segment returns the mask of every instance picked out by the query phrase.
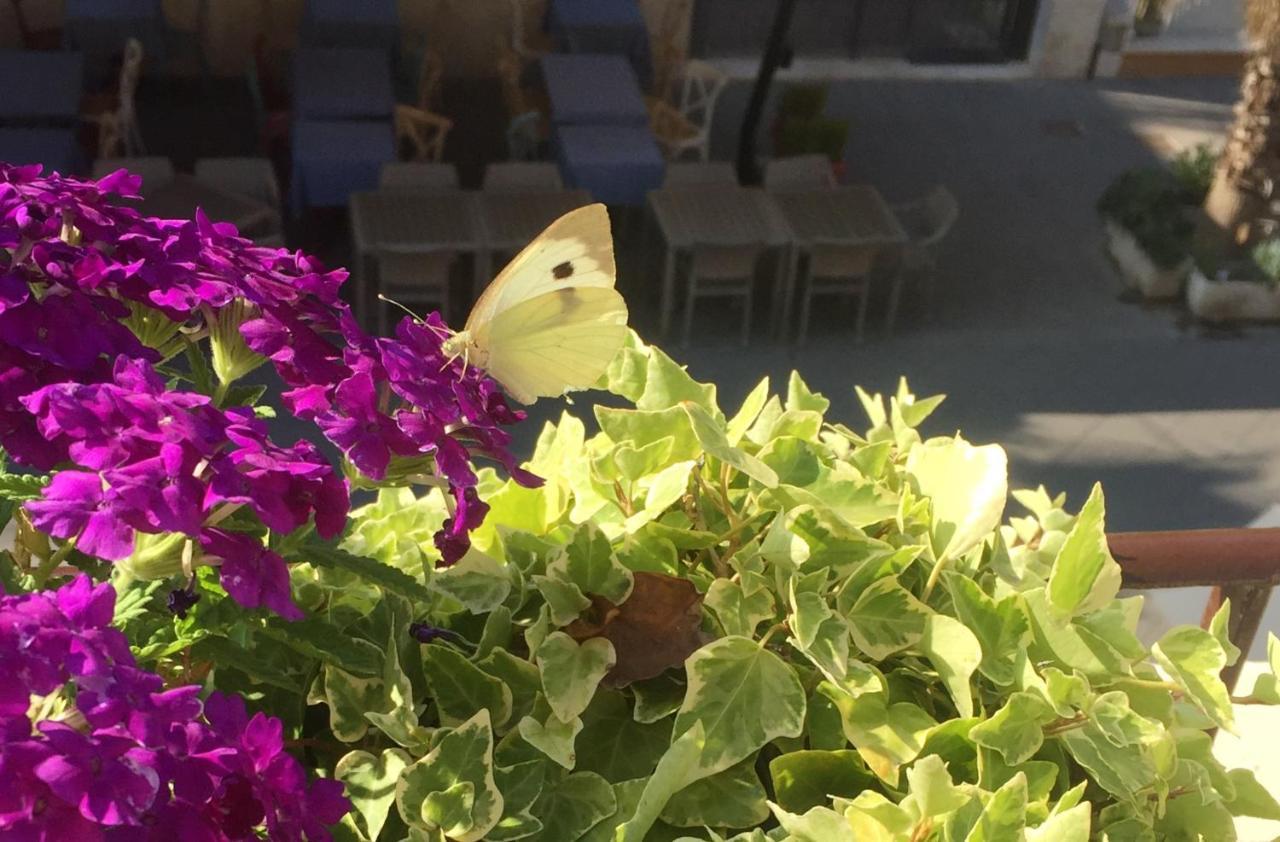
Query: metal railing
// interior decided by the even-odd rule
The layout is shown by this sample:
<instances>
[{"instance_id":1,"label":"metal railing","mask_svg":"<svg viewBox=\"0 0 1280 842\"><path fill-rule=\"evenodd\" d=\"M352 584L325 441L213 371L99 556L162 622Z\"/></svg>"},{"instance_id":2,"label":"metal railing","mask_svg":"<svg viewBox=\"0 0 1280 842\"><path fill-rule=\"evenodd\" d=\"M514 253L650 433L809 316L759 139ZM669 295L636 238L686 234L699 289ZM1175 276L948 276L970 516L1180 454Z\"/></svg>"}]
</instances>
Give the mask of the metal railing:
<instances>
[{"instance_id":1,"label":"metal railing","mask_svg":"<svg viewBox=\"0 0 1280 842\"><path fill-rule=\"evenodd\" d=\"M1204 586L1213 587L1200 623L1206 626L1225 600L1229 598L1232 606L1227 636L1242 652L1240 660L1223 670L1222 677L1229 689L1234 689L1245 660L1259 629L1273 587L1280 584L1280 528L1238 528L1124 533L1112 533L1107 536L1112 555L1121 566L1124 586L1132 588L1153 589Z\"/></svg>"}]
</instances>

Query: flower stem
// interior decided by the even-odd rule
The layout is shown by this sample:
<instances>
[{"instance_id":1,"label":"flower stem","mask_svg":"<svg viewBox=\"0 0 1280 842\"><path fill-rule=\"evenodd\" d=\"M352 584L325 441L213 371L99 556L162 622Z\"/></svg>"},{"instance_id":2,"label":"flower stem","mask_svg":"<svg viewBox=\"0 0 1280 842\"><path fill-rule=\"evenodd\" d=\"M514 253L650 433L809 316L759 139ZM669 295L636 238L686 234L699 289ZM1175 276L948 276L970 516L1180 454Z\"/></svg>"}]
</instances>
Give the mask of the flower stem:
<instances>
[{"instance_id":1,"label":"flower stem","mask_svg":"<svg viewBox=\"0 0 1280 842\"><path fill-rule=\"evenodd\" d=\"M36 589L42 588L56 569L66 558L74 548L75 540L68 540L54 552L42 561L33 573L33 581Z\"/></svg>"}]
</instances>

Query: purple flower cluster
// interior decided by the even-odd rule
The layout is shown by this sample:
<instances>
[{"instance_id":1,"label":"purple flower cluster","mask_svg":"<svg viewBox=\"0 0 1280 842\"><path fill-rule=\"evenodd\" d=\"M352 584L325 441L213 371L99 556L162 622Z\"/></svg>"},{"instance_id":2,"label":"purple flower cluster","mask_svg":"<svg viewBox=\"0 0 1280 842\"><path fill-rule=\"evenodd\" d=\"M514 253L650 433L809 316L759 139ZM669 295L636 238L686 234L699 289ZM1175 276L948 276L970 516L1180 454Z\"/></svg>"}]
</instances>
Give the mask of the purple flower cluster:
<instances>
[{"instance_id":1,"label":"purple flower cluster","mask_svg":"<svg viewBox=\"0 0 1280 842\"><path fill-rule=\"evenodd\" d=\"M176 839L209 842L256 839L263 825L272 840L330 840L327 828L351 809L339 782L324 778L310 783L300 762L284 751L282 722L259 712L250 718L241 699L215 693L202 703L197 685L166 689L158 676L138 668L123 633L110 627L116 597L111 584L94 585L82 575L58 590L0 598L0 713L0 837L19 842L53 840L148 842ZM58 715L32 721L31 712L58 693L68 706Z\"/></svg>"},{"instance_id":2,"label":"purple flower cluster","mask_svg":"<svg viewBox=\"0 0 1280 842\"><path fill-rule=\"evenodd\" d=\"M259 247L199 213L194 220L154 220L108 200L111 196L134 197L141 181L122 171L95 182L40 175L40 168L0 165L0 444L17 462L42 470L66 467L28 508L39 527L60 538L76 538L79 550L116 561L130 553L137 533L188 535L204 549L206 559L221 560L224 585L238 601L294 615L283 561L247 537L212 528L214 512L227 505L248 506L268 528L285 533L314 518L318 534L331 537L342 529L348 505L346 488L311 445L275 446L248 409L222 409L204 395L167 389L153 367L162 356L127 326L141 314L169 320L191 339L226 334L223 316L232 313L242 352L268 358L288 385L284 403L296 416L313 421L361 473L380 481L396 466L430 464L449 484L455 512L435 539L446 565L460 558L487 509L475 493L474 455L494 459L524 484L539 481L515 465L505 427L520 420L492 380L447 358L440 348L449 331L438 318L402 321L394 337L376 339L363 332L337 294L346 272L328 271L301 253Z\"/></svg>"}]
</instances>

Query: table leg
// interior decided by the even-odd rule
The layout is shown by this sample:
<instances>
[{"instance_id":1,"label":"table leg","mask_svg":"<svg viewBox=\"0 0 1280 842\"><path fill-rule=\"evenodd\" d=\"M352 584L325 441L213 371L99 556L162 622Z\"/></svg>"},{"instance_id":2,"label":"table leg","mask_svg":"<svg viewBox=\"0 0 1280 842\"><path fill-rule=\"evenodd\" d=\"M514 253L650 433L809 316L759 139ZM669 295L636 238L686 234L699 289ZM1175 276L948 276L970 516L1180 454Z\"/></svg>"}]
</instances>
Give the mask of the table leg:
<instances>
[{"instance_id":1,"label":"table leg","mask_svg":"<svg viewBox=\"0 0 1280 842\"><path fill-rule=\"evenodd\" d=\"M885 335L891 337L899 308L900 299L905 280L905 266L900 259L893 275L889 303L885 323Z\"/></svg>"},{"instance_id":2,"label":"table leg","mask_svg":"<svg viewBox=\"0 0 1280 842\"><path fill-rule=\"evenodd\" d=\"M676 256L675 249L668 244L665 253L660 304L660 336L666 339L669 335L670 325L674 303L675 261Z\"/></svg>"},{"instance_id":3,"label":"table leg","mask_svg":"<svg viewBox=\"0 0 1280 842\"><path fill-rule=\"evenodd\" d=\"M787 248L785 275L781 278L782 297L781 306L774 306L774 334L776 339L786 341L790 330L792 305L795 295L795 289L799 264L799 247L793 244Z\"/></svg>"}]
</instances>

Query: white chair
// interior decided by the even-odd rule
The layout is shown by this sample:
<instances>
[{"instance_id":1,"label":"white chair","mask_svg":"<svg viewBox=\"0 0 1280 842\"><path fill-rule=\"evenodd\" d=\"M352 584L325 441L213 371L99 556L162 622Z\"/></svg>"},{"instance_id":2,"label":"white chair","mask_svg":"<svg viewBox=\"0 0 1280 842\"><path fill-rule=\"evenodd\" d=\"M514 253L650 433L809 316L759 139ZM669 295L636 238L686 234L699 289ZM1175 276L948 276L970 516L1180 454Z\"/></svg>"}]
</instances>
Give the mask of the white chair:
<instances>
[{"instance_id":1,"label":"white chair","mask_svg":"<svg viewBox=\"0 0 1280 842\"><path fill-rule=\"evenodd\" d=\"M383 299L389 299L410 309L422 315L426 306L435 304L443 317L448 321L450 276L456 255L452 250L443 249L422 253L407 253L385 252L378 255L379 305L379 333L387 335L391 324L390 308L396 306Z\"/></svg>"},{"instance_id":2,"label":"white chair","mask_svg":"<svg viewBox=\"0 0 1280 842\"><path fill-rule=\"evenodd\" d=\"M674 159L691 150L695 152L699 160L707 161L709 153L709 142L716 102L728 81L727 75L709 63L696 59L685 62L679 82L680 88L677 106L680 113L696 131L694 135L682 141L677 149L673 150L670 156Z\"/></svg>"},{"instance_id":3,"label":"white chair","mask_svg":"<svg viewBox=\"0 0 1280 842\"><path fill-rule=\"evenodd\" d=\"M489 164L486 169L483 186L484 190L494 192L530 192L562 190L564 185L557 166L551 163L539 162L515 161Z\"/></svg>"},{"instance_id":4,"label":"white chair","mask_svg":"<svg viewBox=\"0 0 1280 842\"><path fill-rule=\"evenodd\" d=\"M141 157L122 157L100 158L93 163L91 174L94 179L101 178L120 169L125 169L134 174L142 177L142 188L144 192L148 189L162 187L172 182L175 176L174 166L168 158L156 156L145 156Z\"/></svg>"},{"instance_id":5,"label":"white chair","mask_svg":"<svg viewBox=\"0 0 1280 842\"><path fill-rule=\"evenodd\" d=\"M682 337L682 343L688 346L692 330L695 304L699 298L738 298L743 308L741 342L745 347L749 342L756 266L763 247L757 244L699 244L694 247L687 285Z\"/></svg>"},{"instance_id":6,"label":"white chair","mask_svg":"<svg viewBox=\"0 0 1280 842\"><path fill-rule=\"evenodd\" d=\"M200 159L195 162L194 178L214 188L248 197L271 209L271 217L268 226L270 233L254 238L259 245L283 245L283 219L281 193L274 168L269 159L256 157L221 157Z\"/></svg>"},{"instance_id":7,"label":"white chair","mask_svg":"<svg viewBox=\"0 0 1280 842\"><path fill-rule=\"evenodd\" d=\"M129 38L125 46L116 95L111 103L100 108L91 107L90 111L82 116L85 120L98 126L98 156L106 158L122 156L144 156L146 152L138 123L136 111L136 92L140 76L143 57L143 47L139 39Z\"/></svg>"},{"instance_id":8,"label":"white chair","mask_svg":"<svg viewBox=\"0 0 1280 842\"><path fill-rule=\"evenodd\" d=\"M892 206L893 213L908 234L909 241L902 251L902 263L895 278L886 319L886 332L892 332L897 313L904 275L909 272L922 275L930 287L929 296L932 300L936 278L936 259L934 248L951 230L959 215L958 199L944 186L939 185L923 198Z\"/></svg>"},{"instance_id":9,"label":"white chair","mask_svg":"<svg viewBox=\"0 0 1280 842\"><path fill-rule=\"evenodd\" d=\"M454 125L453 121L441 115L412 106L397 104L394 109L394 127L398 150L408 154L409 160L421 162L438 162L442 159L447 138Z\"/></svg>"},{"instance_id":10,"label":"white chair","mask_svg":"<svg viewBox=\"0 0 1280 842\"><path fill-rule=\"evenodd\" d=\"M459 182L457 172L453 165L440 163L406 162L390 162L384 164L380 172L379 187L384 190L403 190L419 192L444 192L459 189Z\"/></svg>"},{"instance_id":11,"label":"white chair","mask_svg":"<svg viewBox=\"0 0 1280 842\"><path fill-rule=\"evenodd\" d=\"M807 154L772 159L766 162L764 172L764 186L768 189L782 189L787 190L825 188L835 188L836 182L830 160L823 154Z\"/></svg>"},{"instance_id":12,"label":"white chair","mask_svg":"<svg viewBox=\"0 0 1280 842\"><path fill-rule=\"evenodd\" d=\"M667 165L663 185L664 189L707 186L738 186L737 175L732 164L725 162L673 162Z\"/></svg>"},{"instance_id":13,"label":"white chair","mask_svg":"<svg viewBox=\"0 0 1280 842\"><path fill-rule=\"evenodd\" d=\"M858 307L855 325L855 344L861 344L864 332L871 273L879 250L876 246L858 246L839 243L816 242L811 247L804 272L799 331L797 337L797 344L803 344L807 338L813 298L820 295L858 296Z\"/></svg>"}]
</instances>

